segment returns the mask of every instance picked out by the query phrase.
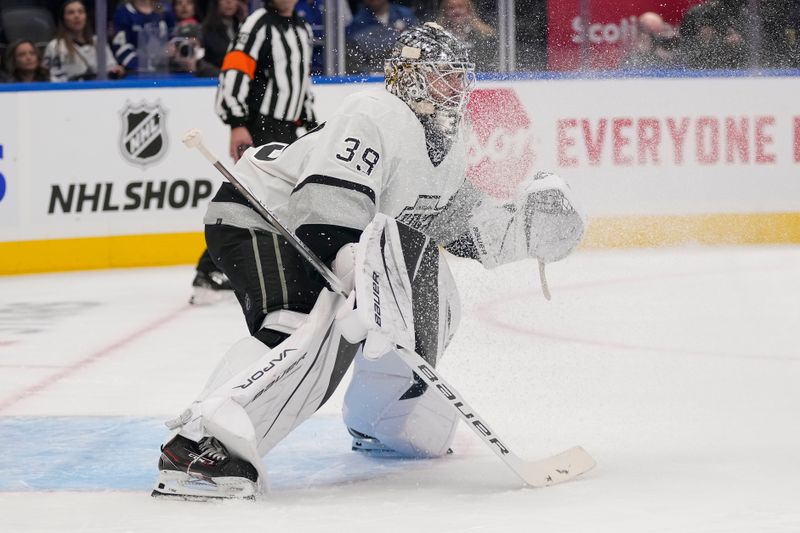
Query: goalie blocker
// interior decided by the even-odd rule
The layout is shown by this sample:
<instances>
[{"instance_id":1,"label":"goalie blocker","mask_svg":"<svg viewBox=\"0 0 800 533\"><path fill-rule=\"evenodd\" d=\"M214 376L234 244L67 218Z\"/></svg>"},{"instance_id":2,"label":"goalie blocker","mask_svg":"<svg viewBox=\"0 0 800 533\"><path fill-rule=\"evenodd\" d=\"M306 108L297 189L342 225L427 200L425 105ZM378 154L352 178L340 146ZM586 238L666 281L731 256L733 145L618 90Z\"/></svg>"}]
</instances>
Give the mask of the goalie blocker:
<instances>
[{"instance_id":1,"label":"goalie blocker","mask_svg":"<svg viewBox=\"0 0 800 533\"><path fill-rule=\"evenodd\" d=\"M417 352L432 369L438 363L458 324L459 306L454 280L436 245L424 235L380 214L365 230L358 245L355 266L355 290L348 299L324 289L310 313L296 331L272 350L251 336L233 345L212 374L203 391L187 410L167 425L176 432L164 445L154 495L188 498L253 497L268 490L267 473L260 458L328 400L355 358L353 377L344 398L344 426L359 434L368 435L399 456L433 457L445 454L450 447L459 415L411 369L394 348L396 344ZM232 468L221 467L231 461L254 466L257 476L231 476ZM216 457L223 457L217 470L203 451L212 438ZM384 264L383 270L367 272L365 264ZM183 462L174 460L177 455L189 458ZM186 444L199 443L196 450ZM238 470L250 472L244 465Z\"/></svg>"}]
</instances>

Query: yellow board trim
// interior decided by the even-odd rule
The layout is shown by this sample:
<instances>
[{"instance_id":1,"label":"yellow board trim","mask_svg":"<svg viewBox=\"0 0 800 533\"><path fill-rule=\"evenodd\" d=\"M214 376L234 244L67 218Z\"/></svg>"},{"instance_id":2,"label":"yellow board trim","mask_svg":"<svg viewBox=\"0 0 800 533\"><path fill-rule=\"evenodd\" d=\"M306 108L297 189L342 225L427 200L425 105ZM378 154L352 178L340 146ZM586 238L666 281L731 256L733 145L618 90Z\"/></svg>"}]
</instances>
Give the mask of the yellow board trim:
<instances>
[{"instance_id":1,"label":"yellow board trim","mask_svg":"<svg viewBox=\"0 0 800 533\"><path fill-rule=\"evenodd\" d=\"M800 243L800 213L772 213L768 214L726 214L708 215L599 217L591 220L582 247L587 249L604 248L674 246L685 244L723 245L746 244L779 244ZM186 233L157 234L11 242L0 242L0 275L126 267L158 266L195 263L204 249L205 243L202 231Z\"/></svg>"},{"instance_id":2,"label":"yellow board trim","mask_svg":"<svg viewBox=\"0 0 800 533\"><path fill-rule=\"evenodd\" d=\"M200 232L186 233L159 234L42 240L15 242L0 242L0 275L125 267L158 266L195 263L205 247L204 233Z\"/></svg>"},{"instance_id":3,"label":"yellow board trim","mask_svg":"<svg viewBox=\"0 0 800 533\"><path fill-rule=\"evenodd\" d=\"M650 247L689 244L720 245L800 243L800 213L780 213L760 214L717 214L709 215L604 217L591 220L582 248Z\"/></svg>"}]
</instances>

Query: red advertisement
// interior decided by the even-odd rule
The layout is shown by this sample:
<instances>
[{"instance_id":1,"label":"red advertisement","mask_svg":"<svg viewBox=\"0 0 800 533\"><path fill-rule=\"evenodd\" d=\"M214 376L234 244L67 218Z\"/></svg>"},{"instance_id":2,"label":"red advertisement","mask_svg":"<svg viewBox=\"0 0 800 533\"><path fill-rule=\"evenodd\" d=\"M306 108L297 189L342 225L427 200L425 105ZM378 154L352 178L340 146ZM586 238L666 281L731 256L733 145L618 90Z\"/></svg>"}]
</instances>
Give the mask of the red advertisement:
<instances>
[{"instance_id":1,"label":"red advertisement","mask_svg":"<svg viewBox=\"0 0 800 533\"><path fill-rule=\"evenodd\" d=\"M509 87L496 89L476 89L472 94L467 111L471 127L468 138L468 166L467 175L474 185L493 196L500 198L509 198L520 181L532 174L535 157L533 142L532 122L524 106L515 91Z\"/></svg>"},{"instance_id":2,"label":"red advertisement","mask_svg":"<svg viewBox=\"0 0 800 533\"><path fill-rule=\"evenodd\" d=\"M581 11L581 0L548 0L548 66L550 70L578 70L581 66L581 50L585 47L587 67L593 69L611 69L616 68L620 60L625 54L637 32L636 21L640 14L650 11L660 14L668 24L677 28L687 8L701 2L701 0L587 0L588 10L583 17Z\"/></svg>"}]
</instances>

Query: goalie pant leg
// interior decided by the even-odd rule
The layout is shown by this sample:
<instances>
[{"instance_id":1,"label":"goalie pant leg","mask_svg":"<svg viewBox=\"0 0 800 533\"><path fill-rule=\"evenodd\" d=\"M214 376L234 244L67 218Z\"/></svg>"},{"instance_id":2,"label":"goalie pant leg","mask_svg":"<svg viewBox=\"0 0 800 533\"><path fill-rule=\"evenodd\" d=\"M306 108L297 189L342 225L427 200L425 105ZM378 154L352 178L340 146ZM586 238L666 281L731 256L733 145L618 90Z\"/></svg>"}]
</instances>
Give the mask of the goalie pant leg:
<instances>
[{"instance_id":1,"label":"goalie pant leg","mask_svg":"<svg viewBox=\"0 0 800 533\"><path fill-rule=\"evenodd\" d=\"M267 314L284 310L307 314L311 311L325 283L319 276L309 275L309 268L305 259L281 236L267 229L266 223L262 221L262 227L248 228L237 227L225 224L205 224L205 235L209 251L216 264L228 278L241 306L251 336L263 328ZM237 196L223 185L209 208L209 213L227 221L244 224L251 221L246 217L253 217L251 209L236 202Z\"/></svg>"},{"instance_id":2,"label":"goalie pant leg","mask_svg":"<svg viewBox=\"0 0 800 533\"><path fill-rule=\"evenodd\" d=\"M347 426L356 431L376 438L382 443L402 455L429 457L445 454L452 442L458 417L454 410L437 394L418 379L392 349L377 359L364 357L363 353L370 355L370 335L379 335L397 344L412 348L433 366L438 362L457 328L460 314L457 290L449 269L436 244L424 234L388 217L378 215L362 234L356 256L356 294L363 322L370 325L365 346L361 354L356 357L353 378L345 396L344 419Z\"/></svg>"}]
</instances>

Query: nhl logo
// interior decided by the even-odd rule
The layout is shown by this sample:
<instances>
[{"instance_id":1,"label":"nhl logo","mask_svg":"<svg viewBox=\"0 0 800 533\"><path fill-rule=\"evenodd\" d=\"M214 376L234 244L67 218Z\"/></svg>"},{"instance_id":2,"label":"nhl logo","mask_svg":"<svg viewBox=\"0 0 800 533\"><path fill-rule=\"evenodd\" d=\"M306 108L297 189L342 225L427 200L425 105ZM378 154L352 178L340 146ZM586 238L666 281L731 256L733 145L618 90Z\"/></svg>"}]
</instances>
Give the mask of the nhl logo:
<instances>
[{"instance_id":1,"label":"nhl logo","mask_svg":"<svg viewBox=\"0 0 800 533\"><path fill-rule=\"evenodd\" d=\"M143 101L138 104L127 103L121 113L122 127L122 133L120 139L120 146L122 154L128 161L143 167L159 159L166 152L167 140L165 125L166 113L159 102L148 104Z\"/></svg>"}]
</instances>

